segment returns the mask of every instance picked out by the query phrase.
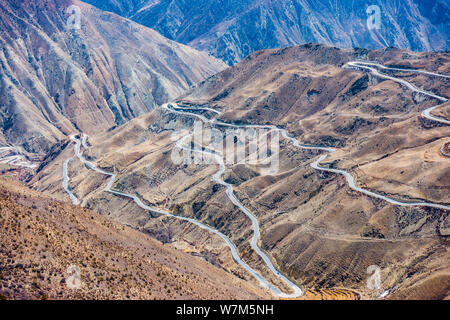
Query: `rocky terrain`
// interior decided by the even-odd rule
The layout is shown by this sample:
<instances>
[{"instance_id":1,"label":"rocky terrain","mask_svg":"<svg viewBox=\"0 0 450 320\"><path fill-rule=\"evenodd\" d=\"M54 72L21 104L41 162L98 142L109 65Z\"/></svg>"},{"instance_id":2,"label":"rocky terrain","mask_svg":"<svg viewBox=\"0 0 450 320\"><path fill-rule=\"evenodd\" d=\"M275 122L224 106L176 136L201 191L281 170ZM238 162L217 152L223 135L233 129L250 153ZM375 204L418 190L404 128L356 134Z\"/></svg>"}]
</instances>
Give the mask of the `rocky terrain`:
<instances>
[{"instance_id":1,"label":"rocky terrain","mask_svg":"<svg viewBox=\"0 0 450 320\"><path fill-rule=\"evenodd\" d=\"M399 68L415 68L449 75L449 53L417 53L394 49L372 51L360 49L346 50L320 45L307 45L293 48L258 51L240 63L206 80L178 99L178 106L186 108L210 107L221 111L220 120L228 123L273 124L283 127L301 143L338 148L321 165L347 170L355 177L358 185L403 201L427 201L449 205L448 159L440 151L449 141L450 127L421 117L422 111L439 103L435 99L416 94L394 81L381 79L368 72L343 67L349 60L364 59ZM421 298L440 299L448 296L448 259L449 214L446 210L420 206L404 207L367 196L350 189L343 176L317 171L310 166L321 152L299 149L281 138L279 173L270 175L260 174L260 167L243 164L227 166L223 179L233 185L235 195L258 219L262 234L260 245L279 269L304 289L310 298L338 297L377 298L385 292L385 298ZM193 127L195 117L178 115L159 108L112 131L89 137L89 148L83 148L86 158L105 170L118 174L113 189L139 196L146 203L184 217L193 218L215 228L230 238L245 261L282 289L284 285L269 272L249 244L252 236L251 222L228 198L223 187L211 179L218 169L216 164L173 164L171 153L176 142L172 133ZM234 265L231 257L225 253L227 246L222 240L194 226L141 209L129 199L103 192L109 177L94 172L75 159L69 166L70 187L85 208L102 208L111 213L111 218L149 234L164 242L196 254L213 263L219 263L232 273L251 281L255 280ZM31 182L33 187L67 201L68 196L61 187L62 162L74 155L72 144L51 161ZM448 80L411 72L389 71L421 88L449 97ZM382 286L374 291L366 288L367 268L373 265L380 266ZM442 115L448 114L448 104L443 104L433 112ZM200 112L207 117L213 116L207 112Z\"/></svg>"},{"instance_id":2,"label":"rocky terrain","mask_svg":"<svg viewBox=\"0 0 450 320\"><path fill-rule=\"evenodd\" d=\"M187 88L224 68L223 63L207 54L169 40L154 31L113 14L104 12L82 2L65 0L42 0L30 2L15 0L1 0L0 8L0 93L2 97L0 105L0 146L9 145L20 148L19 152L27 152L43 155L50 151L51 146L66 136L79 130L92 133L104 131L145 113L181 94Z\"/></svg>"},{"instance_id":3,"label":"rocky terrain","mask_svg":"<svg viewBox=\"0 0 450 320\"><path fill-rule=\"evenodd\" d=\"M231 64L238 62L252 52L262 49L277 48L313 42L324 43L344 48L361 47L375 49L389 46L419 51L448 50L449 18L450 12L448 2L443 0L386 0L368 1L342 0L338 1L322 0L225 0L219 2L215 0L100 0L85 0L100 8L120 14L142 24L155 29L166 37L191 46L201 50L205 50ZM367 13L367 9L374 4L380 9L380 28L368 29L367 20L374 11Z\"/></svg>"},{"instance_id":4,"label":"rocky terrain","mask_svg":"<svg viewBox=\"0 0 450 320\"><path fill-rule=\"evenodd\" d=\"M10 179L0 178L0 270L0 299L232 299L255 299L271 297L258 287L232 276L221 268L208 263L202 259L168 246L142 233L117 223L111 222L105 211L101 213L69 205L52 199L45 195L33 191ZM77 266L80 271L80 288L67 287L78 282L71 280L70 266Z\"/></svg>"}]
</instances>

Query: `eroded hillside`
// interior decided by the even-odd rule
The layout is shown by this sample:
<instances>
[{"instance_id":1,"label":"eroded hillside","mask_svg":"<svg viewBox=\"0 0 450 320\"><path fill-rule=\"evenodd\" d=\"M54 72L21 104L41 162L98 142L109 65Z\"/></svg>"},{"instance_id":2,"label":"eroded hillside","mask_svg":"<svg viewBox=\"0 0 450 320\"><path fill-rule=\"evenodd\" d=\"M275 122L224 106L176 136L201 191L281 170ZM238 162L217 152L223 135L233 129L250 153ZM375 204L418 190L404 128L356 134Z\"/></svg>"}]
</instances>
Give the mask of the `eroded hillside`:
<instances>
[{"instance_id":1,"label":"eroded hillside","mask_svg":"<svg viewBox=\"0 0 450 320\"><path fill-rule=\"evenodd\" d=\"M29 189L10 179L0 178L0 285L0 298L5 299L248 299L269 298L268 294L251 284L229 274L222 269L206 262L202 259L177 250L127 226L113 222L104 214L66 204ZM67 286L71 275L67 270L71 265L80 269L81 283L79 288L72 289Z\"/></svg>"},{"instance_id":2,"label":"eroded hillside","mask_svg":"<svg viewBox=\"0 0 450 320\"><path fill-rule=\"evenodd\" d=\"M92 133L101 132L150 111L157 106L174 98L194 84L223 69L223 63L207 54L169 40L154 31L113 14L104 12L80 1L60 0L41 0L37 1L1 0L0 5L0 92L2 98L0 106L0 144L20 147L24 151L42 155L50 151L52 145L79 130Z\"/></svg>"},{"instance_id":3,"label":"eroded hillside","mask_svg":"<svg viewBox=\"0 0 450 320\"><path fill-rule=\"evenodd\" d=\"M370 72L343 67L347 62L357 59L370 60L395 67L420 69L445 74L449 74L448 53L419 54L393 49L379 51L345 50L319 45L305 46L257 52L235 66L207 80L179 99L177 108L160 108L121 127L101 135L89 136L88 145L81 148L86 158L102 169L117 174L113 188L139 197L147 204L183 217L193 218L225 234L234 244L243 260L284 291L289 290L265 265L251 245L253 229L250 219L230 201L225 188L212 178L218 171L217 164L174 163L171 155L177 141L173 134L192 129L197 115L234 124L271 124L283 127L302 144L332 146L337 149L320 164L327 168L336 168L350 172L360 187L400 201L420 201L448 205L448 158L441 151L450 139L449 125L423 118L422 112L440 102L435 99L416 93L394 81L381 79ZM298 148L286 139L280 139L280 169L276 174L264 175L258 166L243 164L227 165L222 179L231 185L237 198L257 219L261 229L259 245L279 269L304 289L356 290L363 298L376 298L385 290L389 297L443 298L448 294L448 285L436 279L448 278L448 249L449 219L448 210L424 206L401 206L351 190L344 176L312 169L311 164L324 152ZM192 252L213 263L219 263L231 272L252 282L254 277L239 271L225 252L226 243L213 235L185 222L143 209L130 199L104 192L110 177L94 172L75 158L68 169L69 186L84 207L108 209L114 219L148 233L165 242ZM63 162L75 155L72 143L32 180L34 187L66 200L70 198L61 186ZM448 97L448 80L404 71L387 71L426 90ZM374 291L366 288L367 268L373 264L382 270L382 287ZM448 105L444 104L432 112L443 117L448 113ZM431 283L443 284L430 290ZM209 110L204 107L220 111L219 115Z\"/></svg>"}]
</instances>

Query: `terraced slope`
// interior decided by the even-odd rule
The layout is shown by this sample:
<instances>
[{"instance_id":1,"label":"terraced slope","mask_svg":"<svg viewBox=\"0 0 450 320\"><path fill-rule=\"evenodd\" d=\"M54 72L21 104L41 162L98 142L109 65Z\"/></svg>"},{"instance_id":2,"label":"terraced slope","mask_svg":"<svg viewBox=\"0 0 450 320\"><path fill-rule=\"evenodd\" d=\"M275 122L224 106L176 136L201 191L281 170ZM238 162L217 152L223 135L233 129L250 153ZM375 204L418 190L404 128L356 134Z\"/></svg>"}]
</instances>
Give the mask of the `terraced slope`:
<instances>
[{"instance_id":1,"label":"terraced slope","mask_svg":"<svg viewBox=\"0 0 450 320\"><path fill-rule=\"evenodd\" d=\"M322 289L318 290L308 290L303 298L305 300L360 300L360 295L353 291L345 289Z\"/></svg>"}]
</instances>

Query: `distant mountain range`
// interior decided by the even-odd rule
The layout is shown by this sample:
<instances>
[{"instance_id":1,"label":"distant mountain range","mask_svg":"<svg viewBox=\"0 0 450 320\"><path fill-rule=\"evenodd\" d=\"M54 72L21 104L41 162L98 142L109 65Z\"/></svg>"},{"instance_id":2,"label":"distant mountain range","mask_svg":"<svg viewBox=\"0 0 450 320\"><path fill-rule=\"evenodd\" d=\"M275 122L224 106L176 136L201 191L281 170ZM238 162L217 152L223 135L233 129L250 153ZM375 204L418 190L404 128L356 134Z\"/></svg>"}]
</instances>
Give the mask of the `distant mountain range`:
<instances>
[{"instance_id":1,"label":"distant mountain range","mask_svg":"<svg viewBox=\"0 0 450 320\"><path fill-rule=\"evenodd\" d=\"M390 46L418 51L437 51L449 49L450 13L448 1L440 0L219 0L85 0L104 10L111 11L154 29L170 39L189 45L197 49L208 51L231 65L257 50L289 46L313 42L328 44L344 48L362 47L374 49ZM368 28L367 19L372 29Z\"/></svg>"},{"instance_id":2,"label":"distant mountain range","mask_svg":"<svg viewBox=\"0 0 450 320\"><path fill-rule=\"evenodd\" d=\"M106 130L152 110L156 106L173 99L194 84L221 70L226 66L222 61L184 45L169 40L152 30L113 14L104 12L88 4L77 1L57 0L38 0L30 3L16 0L0 0L0 145L6 144L19 146L31 153L46 153L54 143L79 130L93 133ZM71 5L77 6L68 10ZM79 9L79 20L76 16Z\"/></svg>"}]
</instances>

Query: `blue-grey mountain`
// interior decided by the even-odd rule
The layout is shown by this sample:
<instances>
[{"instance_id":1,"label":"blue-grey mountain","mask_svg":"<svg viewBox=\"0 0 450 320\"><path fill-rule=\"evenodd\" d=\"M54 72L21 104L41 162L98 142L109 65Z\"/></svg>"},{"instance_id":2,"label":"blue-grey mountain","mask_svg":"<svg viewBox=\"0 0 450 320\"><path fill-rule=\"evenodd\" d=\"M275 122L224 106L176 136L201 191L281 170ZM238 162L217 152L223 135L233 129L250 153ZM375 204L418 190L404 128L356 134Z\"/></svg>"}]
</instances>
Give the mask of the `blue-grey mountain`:
<instances>
[{"instance_id":1,"label":"blue-grey mountain","mask_svg":"<svg viewBox=\"0 0 450 320\"><path fill-rule=\"evenodd\" d=\"M281 47L314 42L329 44L344 48L362 47L374 49L391 46L416 51L430 51L449 50L449 29L450 13L448 1L440 0L218 0L85 0L99 7L130 18L139 23L155 29L170 39L207 51L229 63L235 63L256 50ZM375 28L369 29L366 21L377 12L371 10L367 14L367 9L374 5L379 8L380 18L379 29Z\"/></svg>"}]
</instances>

